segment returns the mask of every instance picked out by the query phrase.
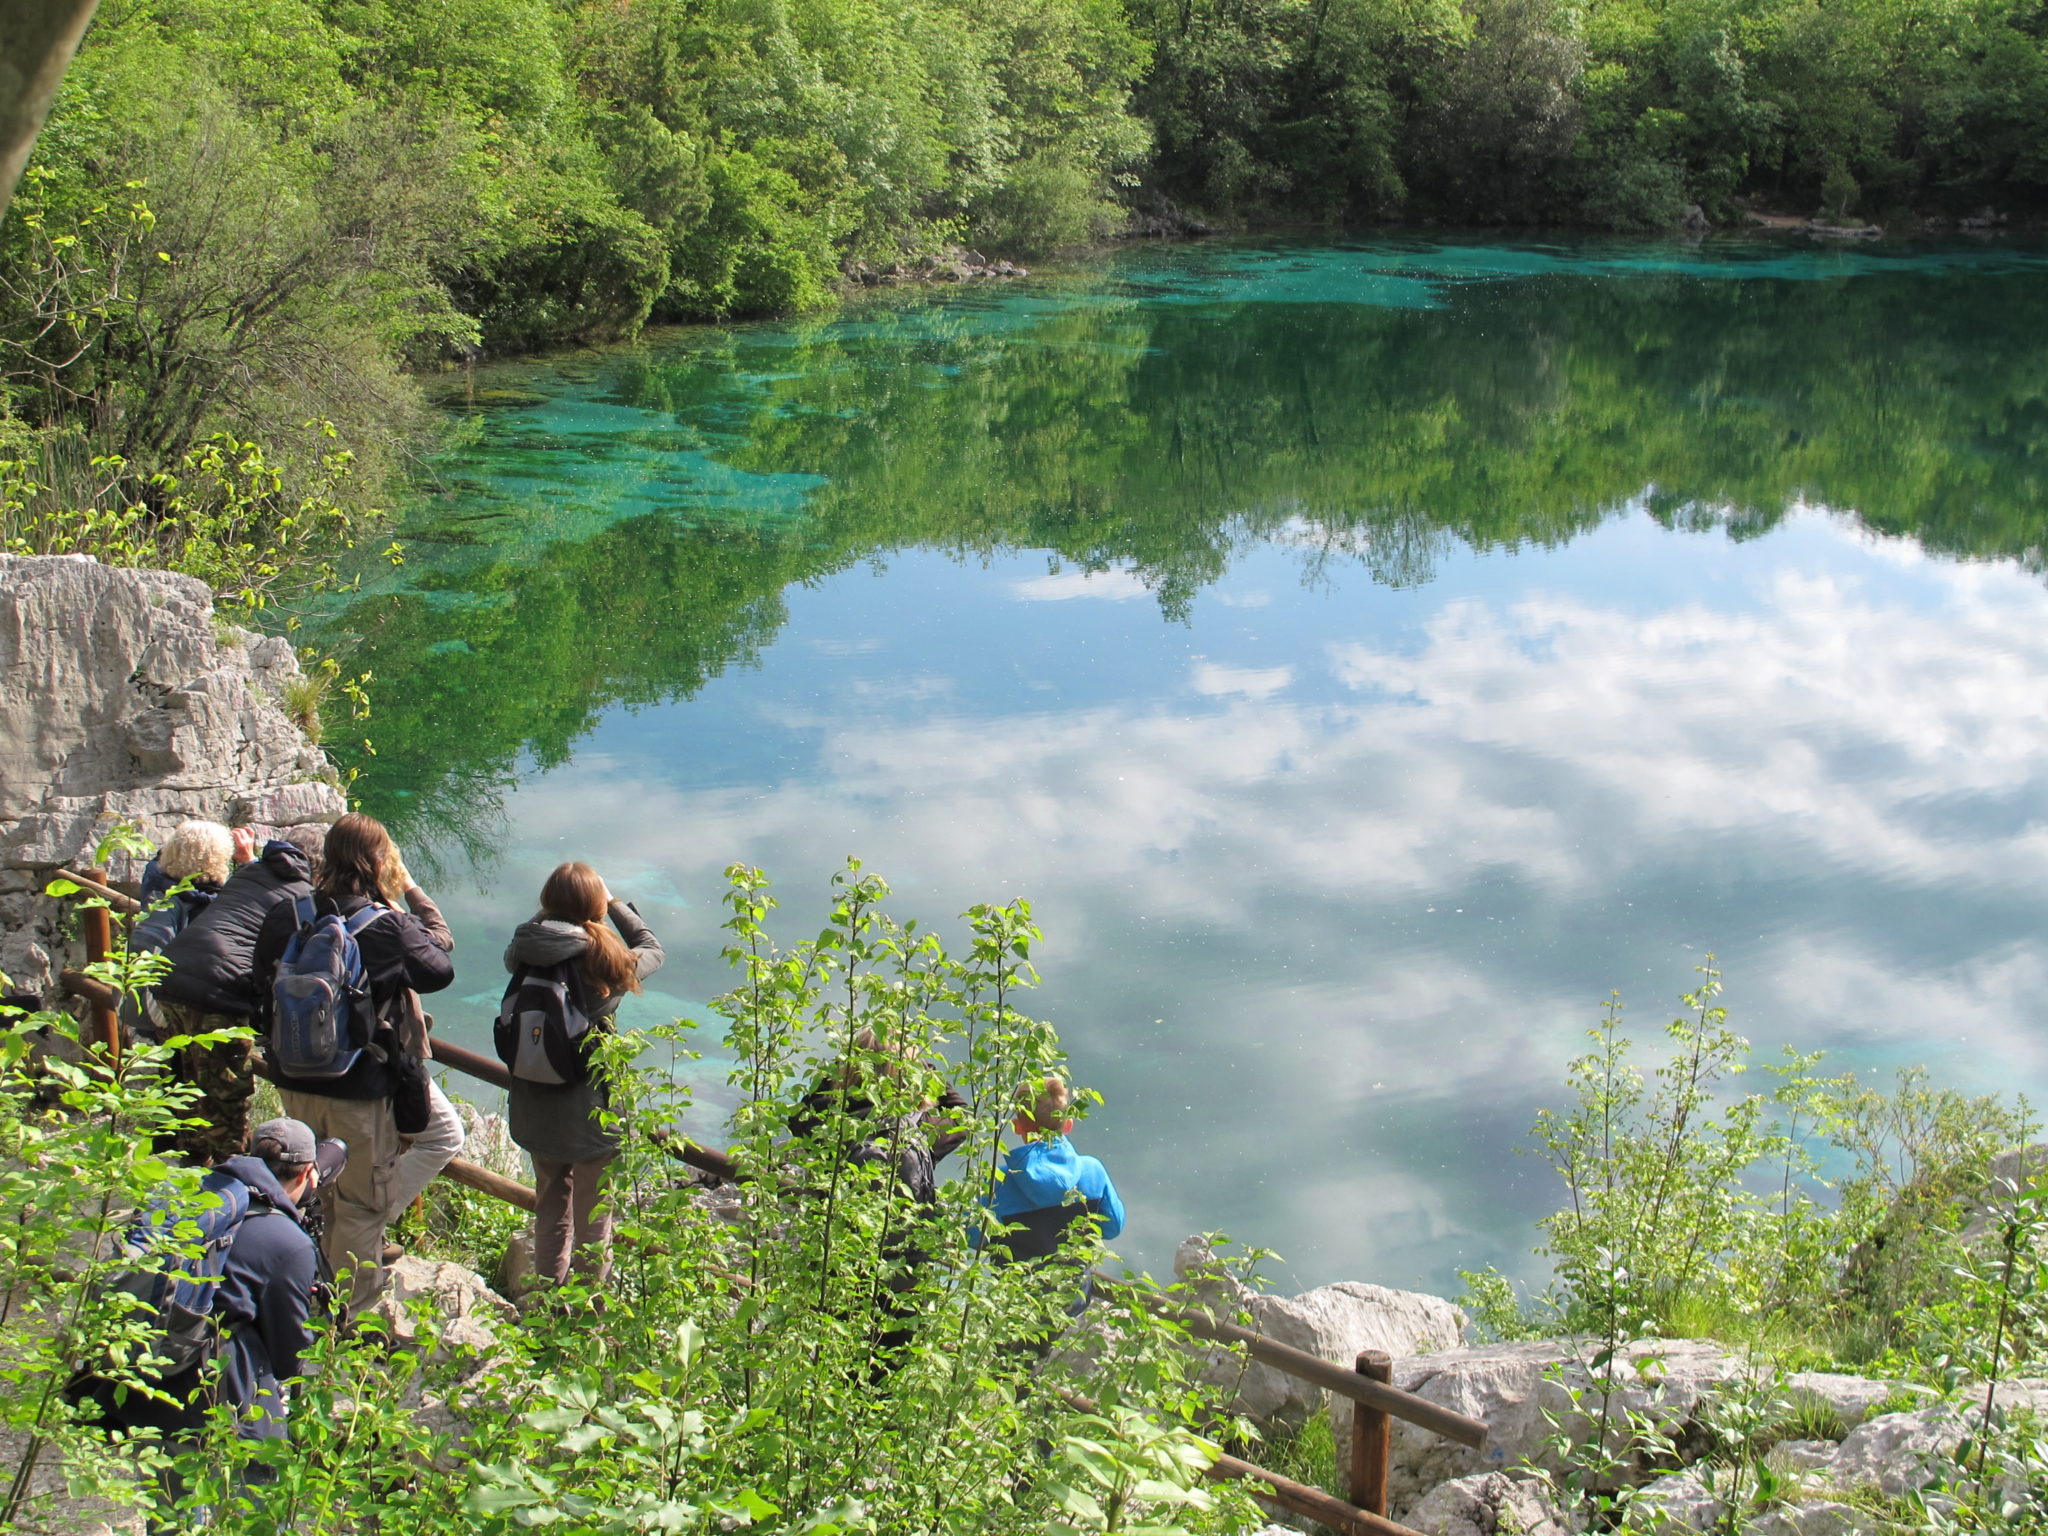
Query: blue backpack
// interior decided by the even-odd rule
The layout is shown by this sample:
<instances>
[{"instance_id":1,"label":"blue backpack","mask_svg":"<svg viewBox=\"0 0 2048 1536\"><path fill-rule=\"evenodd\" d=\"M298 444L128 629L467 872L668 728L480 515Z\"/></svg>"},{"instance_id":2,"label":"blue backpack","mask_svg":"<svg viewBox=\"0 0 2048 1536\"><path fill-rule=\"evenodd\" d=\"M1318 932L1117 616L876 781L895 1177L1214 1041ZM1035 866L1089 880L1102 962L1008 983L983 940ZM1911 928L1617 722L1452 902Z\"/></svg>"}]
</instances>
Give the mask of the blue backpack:
<instances>
[{"instance_id":1,"label":"blue backpack","mask_svg":"<svg viewBox=\"0 0 2048 1536\"><path fill-rule=\"evenodd\" d=\"M298 926L280 961L272 989L273 1011L269 1045L272 1066L285 1077L300 1079L340 1079L350 1071L370 1044L377 1025L367 986L367 975L357 940L362 931L387 913L385 908L371 903L346 920L337 913L318 914L310 895L295 899Z\"/></svg>"},{"instance_id":2,"label":"blue backpack","mask_svg":"<svg viewBox=\"0 0 2048 1536\"><path fill-rule=\"evenodd\" d=\"M220 1333L212 1311L230 1249L245 1218L272 1209L266 1202L252 1205L251 1188L227 1170L214 1169L201 1180L201 1194L215 1196L179 1221L161 1204L143 1212L132 1221L122 1239L122 1257L133 1265L108 1281L107 1290L134 1297L133 1312L154 1320L146 1348L151 1373L163 1380L211 1360L218 1352ZM180 1235L178 1228L187 1222L197 1226L197 1235ZM144 1355L135 1352L130 1363L139 1363Z\"/></svg>"}]
</instances>

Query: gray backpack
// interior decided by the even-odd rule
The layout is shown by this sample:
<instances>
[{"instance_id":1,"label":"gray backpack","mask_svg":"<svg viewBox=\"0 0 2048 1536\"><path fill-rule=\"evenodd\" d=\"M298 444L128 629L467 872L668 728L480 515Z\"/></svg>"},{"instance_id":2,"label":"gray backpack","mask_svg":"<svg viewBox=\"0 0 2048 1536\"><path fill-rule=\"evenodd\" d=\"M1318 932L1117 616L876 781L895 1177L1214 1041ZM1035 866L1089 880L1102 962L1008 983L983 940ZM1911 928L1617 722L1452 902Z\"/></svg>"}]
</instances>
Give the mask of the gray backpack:
<instances>
[{"instance_id":1,"label":"gray backpack","mask_svg":"<svg viewBox=\"0 0 2048 1536\"><path fill-rule=\"evenodd\" d=\"M515 1079L551 1086L579 1084L589 1078L589 1053L598 1031L578 1000L572 978L573 959L551 967L523 967L509 980L494 1029L494 1048Z\"/></svg>"}]
</instances>

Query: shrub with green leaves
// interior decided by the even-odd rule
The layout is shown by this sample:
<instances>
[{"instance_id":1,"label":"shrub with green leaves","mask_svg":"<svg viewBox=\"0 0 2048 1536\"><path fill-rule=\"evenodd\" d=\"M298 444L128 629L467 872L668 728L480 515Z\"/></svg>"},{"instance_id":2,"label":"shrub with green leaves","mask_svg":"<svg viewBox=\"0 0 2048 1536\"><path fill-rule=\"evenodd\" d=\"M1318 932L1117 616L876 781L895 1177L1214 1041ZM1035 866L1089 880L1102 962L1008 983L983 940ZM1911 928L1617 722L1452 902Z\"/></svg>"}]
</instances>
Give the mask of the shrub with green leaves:
<instances>
[{"instance_id":1,"label":"shrub with green leaves","mask_svg":"<svg viewBox=\"0 0 2048 1536\"><path fill-rule=\"evenodd\" d=\"M885 915L886 886L853 864L835 880L829 921L814 938L784 949L768 933L775 901L759 871L734 867L727 932L739 985L719 1001L742 1103L731 1130L740 1181L715 1199L669 1149L694 1110L654 1042L688 1050L685 1025L607 1037L599 1058L623 1146L608 1187L618 1217L615 1269L601 1288L579 1278L530 1296L522 1317L458 1340L432 1315L415 1316L403 1344L374 1313L348 1332L325 1331L292 1398L290 1441L241 1441L225 1407L192 1444L111 1446L46 1389L49 1362L76 1354L77 1323L26 1339L10 1330L3 1413L42 1435L40 1454L75 1478L152 1507L164 1529L325 1536L379 1529L490 1536L547 1525L574 1532L1034 1533L1231 1531L1260 1523L1243 1494L1208 1483L1217 1406L1188 1379L1187 1338L1120 1291L1073 1315L1085 1270L1104 1258L1091 1227L1077 1222L1056 1259L1008 1265L978 1246L1020 1084L1063 1067L1053 1031L1018 1011L1039 936L1025 902L972 908L959 954L921 926ZM0 1275L34 1290L38 1316L93 1318L89 1272L53 1266L54 1254L105 1231L179 1175L146 1153L146 1137L176 1111L159 1048L138 1049L118 1071L103 1061L38 1067L23 1024L1 1040L0 1137L14 1155L4 1192L25 1216ZM902 1152L958 1144L925 1199L899 1178Z\"/></svg>"}]
</instances>

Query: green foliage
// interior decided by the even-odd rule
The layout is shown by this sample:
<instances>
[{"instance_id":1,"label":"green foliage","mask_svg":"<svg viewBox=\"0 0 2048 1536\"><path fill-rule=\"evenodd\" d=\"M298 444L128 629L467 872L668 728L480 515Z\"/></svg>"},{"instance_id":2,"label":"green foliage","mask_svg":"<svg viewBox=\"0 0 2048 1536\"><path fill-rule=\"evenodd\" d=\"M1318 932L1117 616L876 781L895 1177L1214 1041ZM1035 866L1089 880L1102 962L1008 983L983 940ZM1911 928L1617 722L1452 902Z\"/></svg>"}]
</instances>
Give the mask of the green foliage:
<instances>
[{"instance_id":1,"label":"green foliage","mask_svg":"<svg viewBox=\"0 0 2048 1536\"><path fill-rule=\"evenodd\" d=\"M1570 1066L1576 1105L1540 1115L1533 1132L1541 1152L1565 1183L1571 1206L1542 1222L1558 1280L1552 1298L1561 1327L1616 1342L1643 1335L1736 1337L1760 1344L1827 1337L1845 1357L1867 1359L1891 1347L1906 1352L1900 1368L1926 1375L1929 1359L1951 1359L1954 1341L1992 1329L1979 1288L1956 1290L1945 1281L1971 1267L1968 1229L1994 1153L2026 1141L2032 1123L2026 1108L1928 1088L1920 1071L1905 1072L1891 1095L1814 1073L1819 1056L1791 1053L1766 1069L1776 1081L1768 1091L1733 1094L1733 1080L1751 1067L1747 1042L1727 1030L1710 961L1704 985L1685 1000L1691 1012L1667 1027L1668 1055L1648 1079L1633 1063L1617 1000L1590 1034L1596 1048ZM1481 1280L1480 1301L1518 1326L1499 1285Z\"/></svg>"},{"instance_id":2,"label":"green foliage","mask_svg":"<svg viewBox=\"0 0 2048 1536\"><path fill-rule=\"evenodd\" d=\"M647 323L808 312L831 304L848 263L924 257L963 240L1011 255L1074 246L1124 228L1130 208L1179 204L1225 219L1331 224L1391 216L1664 228L1694 202L1726 220L1742 197L1843 218L2048 208L2048 54L2038 0L1886 0L1835 8L1788 0L1021 0L994 9L944 0L439 0L426 6L387 0L173 0L103 10L78 55L0 242L0 456L31 462L53 509L143 505L155 521L185 517L153 483L219 434L277 449L309 420L330 421L356 478L348 510L384 499L426 430L411 371L503 351L618 341ZM77 540L125 559L133 529L121 520L77 525ZM301 500L320 477L309 462L284 490ZM98 466L118 461L129 488L118 496Z\"/></svg>"},{"instance_id":3,"label":"green foliage","mask_svg":"<svg viewBox=\"0 0 2048 1536\"><path fill-rule=\"evenodd\" d=\"M1579 7L1538 0L1473 0L1430 6L1411 0L1148 0L1132 13L1156 60L1137 100L1160 134L1154 182L1170 195L1228 216L1346 219L1391 211L1440 215L1485 223L1580 222L1623 228L1669 226L1689 202L1727 218L1738 194L1837 218L1965 211L1988 201L2038 212L2048 194L2039 108L2048 94L2048 61L2035 0L1975 0L1956 6L1913 0L1824 8L1796 0L1601 0Z\"/></svg>"},{"instance_id":4,"label":"green foliage","mask_svg":"<svg viewBox=\"0 0 2048 1536\"><path fill-rule=\"evenodd\" d=\"M334 562L381 513L349 506L352 455L332 446L333 426L319 422L306 428L313 445L311 466L268 455L260 445L220 433L184 453L175 465L139 480L118 457L93 460L104 489L91 504L62 504L51 486L34 481L35 467L25 461L0 461L0 547L14 554L90 553L108 564L175 569L208 582L220 597L252 610L340 585ZM294 711L310 718L320 701L316 694Z\"/></svg>"},{"instance_id":5,"label":"green foliage","mask_svg":"<svg viewBox=\"0 0 2048 1536\"><path fill-rule=\"evenodd\" d=\"M130 1265L116 1241L133 1210L160 1201L173 1219L167 1263L196 1257L198 1199L198 1173L167 1162L156 1149L179 1125L193 1094L166 1070L178 1049L246 1036L246 1031L226 1031L137 1045L115 1056L64 1012L0 1007L0 1197L9 1213L0 1242L0 1423L19 1449L0 1497L0 1527L33 1529L54 1475L68 1477L74 1494L123 1494L131 1477L149 1477L163 1462L159 1447L138 1443L127 1461L112 1464L93 1424L97 1409L68 1402L62 1389L86 1366L120 1394L153 1392L152 1325L132 1296L106 1283ZM160 957L117 954L86 969L125 998L158 980L167 967Z\"/></svg>"},{"instance_id":6,"label":"green foliage","mask_svg":"<svg viewBox=\"0 0 2048 1536\"><path fill-rule=\"evenodd\" d=\"M41 1330L11 1324L0 1372L0 1411L55 1472L148 1508L157 1525L247 1536L335 1536L368 1528L489 1536L545 1525L586 1532L978 1533L1222 1533L1260 1523L1243 1494L1207 1484L1215 1408L1188 1379L1187 1338L1139 1306L1101 1297L1080 1321L1068 1315L1083 1268L1104 1258L1086 1222L1049 1264L995 1264L971 1240L1000 1169L1000 1136L1019 1081L1062 1064L1053 1032L1017 1011L1039 936L1024 902L969 911L967 945L954 955L918 924L887 918L883 883L852 863L834 883L830 918L816 937L783 949L766 929L775 901L759 871L733 868L727 929L739 985L715 1006L728 1025L740 1107L732 1149L747 1177L714 1210L662 1141L691 1108L653 1046L686 1049L683 1025L607 1038L600 1059L623 1149L610 1174L618 1231L615 1271L599 1296L580 1279L535 1295L520 1321L493 1320L494 1341L446 1337L423 1299L400 1337L375 1314L322 1334L292 1395L290 1441L241 1441L224 1406L192 1442L128 1441L118 1455L55 1392L87 1345L106 1354L139 1325L99 1305L89 1256L130 1206L191 1175L150 1156L148 1138L174 1114L162 1048L144 1047L121 1069L88 1050L78 1065L31 1050L32 1026L72 1027L62 1015L18 1021L0 1040L0 1181L15 1216L0 1239L0 1279ZM895 1154L914 1139L959 1134L958 1174L927 1204L897 1180ZM487 1249L502 1232L445 1212L407 1235Z\"/></svg>"}]
</instances>

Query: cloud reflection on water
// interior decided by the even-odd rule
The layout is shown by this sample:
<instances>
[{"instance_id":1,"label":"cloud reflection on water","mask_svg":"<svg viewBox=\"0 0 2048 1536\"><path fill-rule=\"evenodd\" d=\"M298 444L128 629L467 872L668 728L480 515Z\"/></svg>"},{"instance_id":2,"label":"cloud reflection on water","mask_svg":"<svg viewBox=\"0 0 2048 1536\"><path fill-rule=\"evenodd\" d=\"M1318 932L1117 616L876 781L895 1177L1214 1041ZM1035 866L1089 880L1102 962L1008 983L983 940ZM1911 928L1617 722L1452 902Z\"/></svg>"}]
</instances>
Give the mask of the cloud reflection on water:
<instances>
[{"instance_id":1,"label":"cloud reflection on water","mask_svg":"<svg viewBox=\"0 0 2048 1536\"><path fill-rule=\"evenodd\" d=\"M1432 598L1411 630L1368 635L1333 603L1314 620L1322 641L1282 667L1224 655L1228 637L1202 632L1203 654L1164 695L1120 678L1106 699L996 712L930 648L914 661L848 639L837 652L849 685L763 695L743 728L779 741L777 772L743 783L693 788L658 749L664 732L696 729L680 704L627 732L606 726L570 766L523 783L510 809L523 851L465 922L495 932L524 915L525 885L571 845L682 895L658 902L673 994L699 1001L728 983L716 962L719 870L739 858L771 870L795 914L808 914L838 855L855 851L899 888L902 915L944 917L977 900L1028 894L1049 935L1037 1010L1063 1026L1083 1077L1111 1096L1086 1142L1115 1168L1135 1219L1126 1249L1158 1269L1185 1232L1211 1226L1285 1250L1303 1281L1349 1277L1449 1289L1454 1263L1521 1267L1554 1192L1516 1147L1609 987L1623 986L1645 1025L1661 1019L1710 947L1728 968L1735 1026L1760 1041L1832 1046L1857 1066L1935 1058L1945 1079L1984 1089L2048 1084L2032 1012L2048 972L2040 937L2048 907L2048 590L2011 566L1946 564L1809 514L1799 562L1752 545L1736 582L1665 602L1599 592L1561 556L1508 594ZM1044 592L1067 575L1017 582L1013 567L958 578Z\"/></svg>"}]
</instances>

